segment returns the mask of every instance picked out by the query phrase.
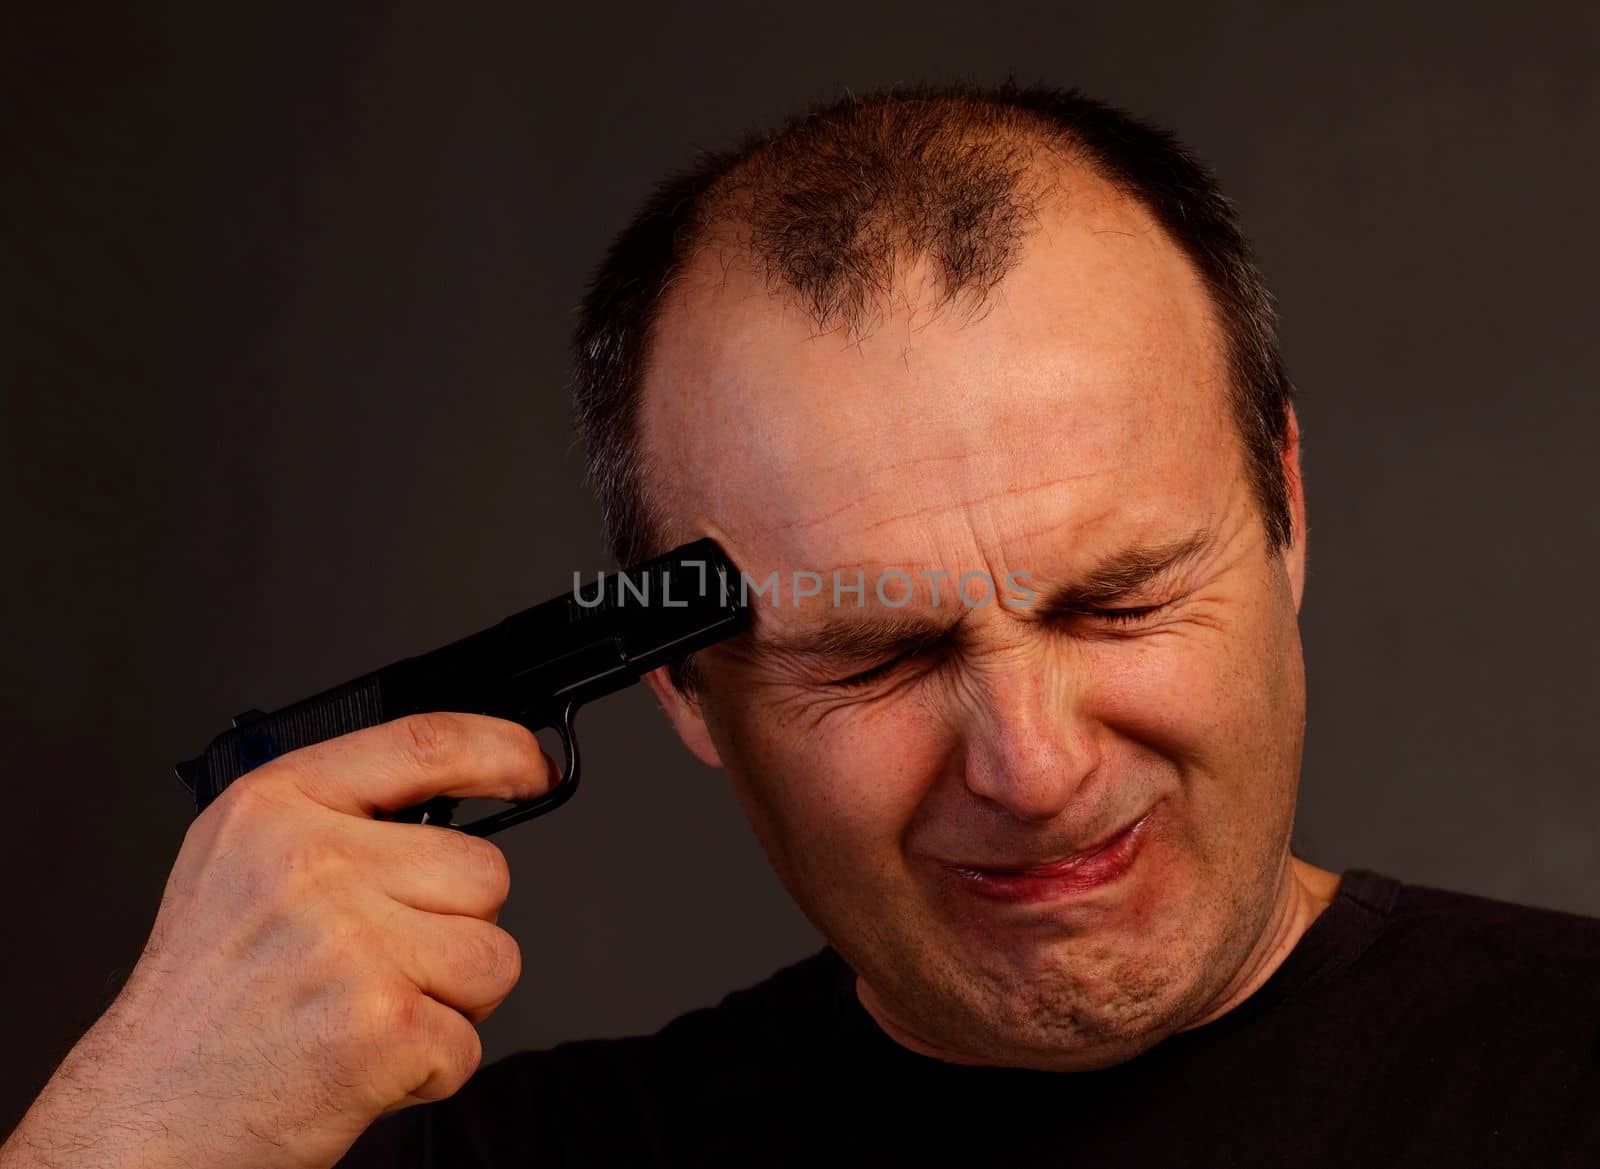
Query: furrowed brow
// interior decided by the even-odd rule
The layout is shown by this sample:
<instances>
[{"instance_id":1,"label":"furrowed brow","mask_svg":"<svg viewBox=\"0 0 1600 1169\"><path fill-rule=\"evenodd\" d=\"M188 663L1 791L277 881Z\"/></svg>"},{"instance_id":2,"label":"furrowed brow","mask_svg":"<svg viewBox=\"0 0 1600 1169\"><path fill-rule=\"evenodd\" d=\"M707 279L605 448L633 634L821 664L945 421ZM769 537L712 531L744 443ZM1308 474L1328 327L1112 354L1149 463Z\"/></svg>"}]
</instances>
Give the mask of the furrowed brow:
<instances>
[{"instance_id":1,"label":"furrowed brow","mask_svg":"<svg viewBox=\"0 0 1600 1169\"><path fill-rule=\"evenodd\" d=\"M888 616L865 616L832 620L812 630L792 632L758 628L752 631L752 644L760 653L788 656L819 661L871 661L929 647L949 635L955 624L948 616L896 614Z\"/></svg>"},{"instance_id":2,"label":"furrowed brow","mask_svg":"<svg viewBox=\"0 0 1600 1169\"><path fill-rule=\"evenodd\" d=\"M1066 614L1107 605L1176 573L1208 549L1212 541L1212 533L1206 529L1200 529L1180 539L1157 545L1141 545L1123 549L1100 562L1081 578L1046 591L1038 607L1043 616Z\"/></svg>"},{"instance_id":3,"label":"furrowed brow","mask_svg":"<svg viewBox=\"0 0 1600 1169\"><path fill-rule=\"evenodd\" d=\"M820 662L871 662L930 648L951 635L959 623L945 614L896 613L883 616L866 615L833 619L809 631L778 630L759 620L750 633L750 644L757 652ZM1133 546L1114 554L1093 567L1082 579L1047 591L1036 609L1045 617L1106 605L1181 568L1209 548L1213 534L1202 528L1182 538L1162 544Z\"/></svg>"}]
</instances>

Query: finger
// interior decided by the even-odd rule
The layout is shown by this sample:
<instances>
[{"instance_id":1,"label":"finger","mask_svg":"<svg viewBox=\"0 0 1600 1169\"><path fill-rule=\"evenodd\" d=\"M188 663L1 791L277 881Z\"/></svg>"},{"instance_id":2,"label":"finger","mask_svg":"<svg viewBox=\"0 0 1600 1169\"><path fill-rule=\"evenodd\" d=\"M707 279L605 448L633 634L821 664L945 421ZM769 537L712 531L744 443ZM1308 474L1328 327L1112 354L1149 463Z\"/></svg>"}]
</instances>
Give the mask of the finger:
<instances>
[{"instance_id":1,"label":"finger","mask_svg":"<svg viewBox=\"0 0 1600 1169\"><path fill-rule=\"evenodd\" d=\"M493 924L468 916L429 914L398 904L390 917L389 936L395 940L395 958L403 974L425 995L472 1018L482 1019L509 994L522 974L520 948L509 933Z\"/></svg>"},{"instance_id":2,"label":"finger","mask_svg":"<svg viewBox=\"0 0 1600 1169\"><path fill-rule=\"evenodd\" d=\"M481 797L517 801L533 799L547 791L560 774L555 764L541 749L533 733L517 723L481 715L441 712L409 716L290 752L257 771L263 782L290 783L310 799L335 810L364 816L411 807L436 796Z\"/></svg>"},{"instance_id":3,"label":"finger","mask_svg":"<svg viewBox=\"0 0 1600 1169\"><path fill-rule=\"evenodd\" d=\"M347 821L353 846L367 858L378 888L393 900L413 908L435 914L453 914L491 920L498 914L510 890L510 871L504 852L489 840L452 829L387 821Z\"/></svg>"},{"instance_id":4,"label":"finger","mask_svg":"<svg viewBox=\"0 0 1600 1169\"><path fill-rule=\"evenodd\" d=\"M421 1070L417 1083L395 1108L444 1099L459 1090L478 1068L482 1057L481 1039L473 1023L456 1010L426 996L420 996L413 1008L414 1041L415 1063Z\"/></svg>"}]
</instances>

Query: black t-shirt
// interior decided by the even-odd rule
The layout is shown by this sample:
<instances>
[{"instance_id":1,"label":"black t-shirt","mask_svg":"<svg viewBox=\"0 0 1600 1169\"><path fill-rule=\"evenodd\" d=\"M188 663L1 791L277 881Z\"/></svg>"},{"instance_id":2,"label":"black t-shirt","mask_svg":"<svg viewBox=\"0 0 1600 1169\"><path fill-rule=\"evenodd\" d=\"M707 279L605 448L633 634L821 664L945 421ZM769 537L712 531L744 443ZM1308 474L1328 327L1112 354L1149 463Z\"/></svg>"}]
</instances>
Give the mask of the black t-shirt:
<instances>
[{"instance_id":1,"label":"black t-shirt","mask_svg":"<svg viewBox=\"0 0 1600 1169\"><path fill-rule=\"evenodd\" d=\"M1600 1167L1600 921L1410 886L1370 872L1346 872L1337 897L1263 986L1233 1011L1112 1068L1080 1074L959 1066L914 1053L885 1036L855 997L853 973L830 947L713 1006L678 1017L652 1036L570 1042L509 1057L485 1067L452 1099L395 1113L367 1131L340 1169L559 1166L1061 1166L1415 1166Z\"/></svg>"}]
</instances>

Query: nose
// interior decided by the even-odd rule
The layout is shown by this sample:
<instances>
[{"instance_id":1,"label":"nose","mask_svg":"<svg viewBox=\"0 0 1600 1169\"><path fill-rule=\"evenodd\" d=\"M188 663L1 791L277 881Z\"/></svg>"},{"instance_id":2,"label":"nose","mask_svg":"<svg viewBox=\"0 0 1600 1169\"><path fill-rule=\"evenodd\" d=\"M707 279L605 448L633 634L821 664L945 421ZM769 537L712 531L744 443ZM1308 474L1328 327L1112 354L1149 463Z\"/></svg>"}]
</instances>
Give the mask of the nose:
<instances>
[{"instance_id":1,"label":"nose","mask_svg":"<svg viewBox=\"0 0 1600 1169\"><path fill-rule=\"evenodd\" d=\"M1002 666L987 665L967 727L965 761L965 785L974 794L1025 821L1046 821L1061 815L1101 763L1101 748L1082 712L1084 686L1058 664L1030 655Z\"/></svg>"}]
</instances>

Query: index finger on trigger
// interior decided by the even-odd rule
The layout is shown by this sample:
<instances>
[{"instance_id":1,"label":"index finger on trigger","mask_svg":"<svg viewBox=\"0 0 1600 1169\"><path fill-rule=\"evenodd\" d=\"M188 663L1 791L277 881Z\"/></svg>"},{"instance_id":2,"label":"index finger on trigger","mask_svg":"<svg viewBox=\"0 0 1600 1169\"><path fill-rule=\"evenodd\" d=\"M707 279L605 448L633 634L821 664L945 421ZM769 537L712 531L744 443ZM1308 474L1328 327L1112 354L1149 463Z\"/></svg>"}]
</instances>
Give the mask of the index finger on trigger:
<instances>
[{"instance_id":1,"label":"index finger on trigger","mask_svg":"<svg viewBox=\"0 0 1600 1169\"><path fill-rule=\"evenodd\" d=\"M542 749L532 731L508 720L473 714L438 712L413 715L315 744L285 755L271 765L310 799L335 810L363 816L410 807L437 796L478 797L517 801L533 799L550 789L560 771Z\"/></svg>"}]
</instances>

